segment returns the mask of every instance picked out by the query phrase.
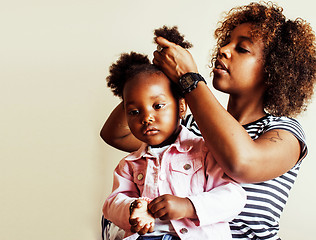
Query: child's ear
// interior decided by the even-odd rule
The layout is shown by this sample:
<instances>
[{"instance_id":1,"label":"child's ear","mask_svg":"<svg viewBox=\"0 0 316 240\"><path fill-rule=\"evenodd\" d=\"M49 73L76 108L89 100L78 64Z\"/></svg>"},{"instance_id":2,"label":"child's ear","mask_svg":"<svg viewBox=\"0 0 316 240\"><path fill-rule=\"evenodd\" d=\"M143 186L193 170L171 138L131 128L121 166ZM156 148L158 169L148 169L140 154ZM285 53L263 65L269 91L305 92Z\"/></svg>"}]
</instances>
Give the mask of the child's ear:
<instances>
[{"instance_id":1,"label":"child's ear","mask_svg":"<svg viewBox=\"0 0 316 240\"><path fill-rule=\"evenodd\" d=\"M187 108L187 106L186 102L184 98L180 98L179 101L179 116L180 118L184 118L186 114Z\"/></svg>"}]
</instances>

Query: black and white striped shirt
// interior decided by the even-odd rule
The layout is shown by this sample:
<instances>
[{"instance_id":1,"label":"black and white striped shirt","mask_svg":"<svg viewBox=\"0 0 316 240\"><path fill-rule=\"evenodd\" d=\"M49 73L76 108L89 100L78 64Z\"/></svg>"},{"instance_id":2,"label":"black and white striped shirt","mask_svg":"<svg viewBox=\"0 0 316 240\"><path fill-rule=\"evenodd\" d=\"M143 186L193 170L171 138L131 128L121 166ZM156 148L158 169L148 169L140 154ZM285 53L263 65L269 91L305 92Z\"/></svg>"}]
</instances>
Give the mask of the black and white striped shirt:
<instances>
[{"instance_id":1,"label":"black and white striped shirt","mask_svg":"<svg viewBox=\"0 0 316 240\"><path fill-rule=\"evenodd\" d=\"M253 140L258 138L262 134L273 129L280 129L289 131L298 139L301 145L301 154L298 163L288 172L274 179L260 183L242 184L242 186L247 193L247 202L243 210L230 224L233 239L264 239L275 240L280 239L278 236L279 224L280 216L287 201L289 194L289 192L293 185L297 176L300 167L301 161L307 154L307 148L304 133L301 126L296 120L285 117L276 117L268 115L252 123L245 125L244 127ZM202 136L194 120L192 115L188 115L181 123L197 135Z\"/></svg>"}]
</instances>

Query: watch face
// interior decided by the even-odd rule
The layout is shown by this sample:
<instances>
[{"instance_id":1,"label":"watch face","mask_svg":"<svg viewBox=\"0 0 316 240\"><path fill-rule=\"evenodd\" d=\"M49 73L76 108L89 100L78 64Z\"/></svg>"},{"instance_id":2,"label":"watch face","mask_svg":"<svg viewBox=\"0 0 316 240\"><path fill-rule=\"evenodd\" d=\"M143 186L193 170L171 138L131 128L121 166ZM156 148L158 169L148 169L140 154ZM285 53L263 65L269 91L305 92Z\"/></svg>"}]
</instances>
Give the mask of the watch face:
<instances>
[{"instance_id":1,"label":"watch face","mask_svg":"<svg viewBox=\"0 0 316 240\"><path fill-rule=\"evenodd\" d=\"M182 80L181 83L184 89L185 89L189 88L193 83L194 85L194 81L190 75L185 76Z\"/></svg>"},{"instance_id":2,"label":"watch face","mask_svg":"<svg viewBox=\"0 0 316 240\"><path fill-rule=\"evenodd\" d=\"M205 80L203 78L203 77L198 74L194 73L186 73L181 77L179 81L179 85L180 85L183 91L183 93L188 93L195 89L196 88L199 81L204 81L205 83L206 84Z\"/></svg>"}]
</instances>

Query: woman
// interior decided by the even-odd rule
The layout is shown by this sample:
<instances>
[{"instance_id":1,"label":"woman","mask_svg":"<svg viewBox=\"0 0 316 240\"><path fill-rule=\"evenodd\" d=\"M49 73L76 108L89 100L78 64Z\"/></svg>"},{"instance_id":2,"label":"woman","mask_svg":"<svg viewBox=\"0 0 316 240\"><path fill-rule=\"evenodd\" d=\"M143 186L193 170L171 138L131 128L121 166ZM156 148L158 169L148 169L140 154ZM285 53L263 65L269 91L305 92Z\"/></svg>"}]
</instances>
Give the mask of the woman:
<instances>
[{"instance_id":1,"label":"woman","mask_svg":"<svg viewBox=\"0 0 316 240\"><path fill-rule=\"evenodd\" d=\"M227 110L222 107L200 76L195 63L188 51L162 38L155 39L161 50L154 53L154 63L160 67L170 79L182 87L187 102L194 117L190 116L184 121L185 125L196 131L194 119L199 129L215 159L229 177L240 183L247 192L247 203L242 213L230 223L232 237L238 239L279 239L278 232L280 215L287 200L289 191L294 184L302 159L308 154L304 134L299 123L292 118L304 110L313 93L315 82L315 36L309 24L299 19L292 21L285 18L281 8L269 3L265 4L252 3L248 5L232 9L216 30L217 48L214 55L213 86L218 90L230 95ZM107 143L123 150L131 151L139 147L139 142L134 140L126 126L120 105L111 113L100 134ZM120 123L113 120L121 119Z\"/></svg>"}]
</instances>

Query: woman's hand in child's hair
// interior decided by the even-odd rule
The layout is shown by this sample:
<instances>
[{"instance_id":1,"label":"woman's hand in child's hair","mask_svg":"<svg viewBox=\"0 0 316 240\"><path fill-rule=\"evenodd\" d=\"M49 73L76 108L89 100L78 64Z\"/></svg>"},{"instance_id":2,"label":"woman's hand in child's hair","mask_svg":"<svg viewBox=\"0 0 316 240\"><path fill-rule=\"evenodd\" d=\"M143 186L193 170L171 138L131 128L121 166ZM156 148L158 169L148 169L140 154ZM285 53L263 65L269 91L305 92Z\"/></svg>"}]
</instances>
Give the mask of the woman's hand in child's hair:
<instances>
[{"instance_id":1,"label":"woman's hand in child's hair","mask_svg":"<svg viewBox=\"0 0 316 240\"><path fill-rule=\"evenodd\" d=\"M154 230L154 224L155 220L151 213L148 212L147 206L148 204L146 200L142 199L138 199L131 203L130 210L130 216L129 221L131 225L131 230L132 232L136 232L141 235L145 234L148 232L153 232Z\"/></svg>"},{"instance_id":2,"label":"woman's hand in child's hair","mask_svg":"<svg viewBox=\"0 0 316 240\"><path fill-rule=\"evenodd\" d=\"M191 54L187 50L176 44L172 42L170 42L166 39L162 37L157 37L155 40L158 45L163 48L161 51L155 51L154 56L153 63L161 68L163 71L172 81L177 82L179 78L183 75L188 72L198 72L196 64Z\"/></svg>"},{"instance_id":3,"label":"woman's hand in child's hair","mask_svg":"<svg viewBox=\"0 0 316 240\"><path fill-rule=\"evenodd\" d=\"M160 196L151 201L148 205L148 209L152 214L155 218L158 218L162 220L176 220L184 218L197 218L195 211L195 209L191 201L187 198L183 198L167 194Z\"/></svg>"}]
</instances>

